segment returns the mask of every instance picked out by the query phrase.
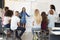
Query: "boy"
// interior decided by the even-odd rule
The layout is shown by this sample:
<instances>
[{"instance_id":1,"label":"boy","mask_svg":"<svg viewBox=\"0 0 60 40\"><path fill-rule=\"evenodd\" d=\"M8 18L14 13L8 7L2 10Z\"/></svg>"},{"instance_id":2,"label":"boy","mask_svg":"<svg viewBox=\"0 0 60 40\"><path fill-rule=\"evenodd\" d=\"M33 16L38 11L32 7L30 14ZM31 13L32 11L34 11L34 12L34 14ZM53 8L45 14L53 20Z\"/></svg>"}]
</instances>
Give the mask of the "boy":
<instances>
[{"instance_id":1,"label":"boy","mask_svg":"<svg viewBox=\"0 0 60 40\"><path fill-rule=\"evenodd\" d=\"M17 11L16 10L15 15L12 16L11 21L11 30L14 30L12 31L16 32L16 37L18 37L17 31L16 31L18 27L20 27L20 18L17 16L19 16L19 12ZM15 37L15 33L14 34L14 39Z\"/></svg>"}]
</instances>

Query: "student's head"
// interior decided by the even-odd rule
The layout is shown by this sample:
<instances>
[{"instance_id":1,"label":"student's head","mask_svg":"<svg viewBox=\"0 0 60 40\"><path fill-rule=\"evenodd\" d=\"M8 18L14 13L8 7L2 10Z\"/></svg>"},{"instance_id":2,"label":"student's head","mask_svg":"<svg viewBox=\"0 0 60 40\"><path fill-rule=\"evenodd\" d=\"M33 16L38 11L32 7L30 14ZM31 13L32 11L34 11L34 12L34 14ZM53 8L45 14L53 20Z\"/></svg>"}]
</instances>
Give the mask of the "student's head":
<instances>
[{"instance_id":1,"label":"student's head","mask_svg":"<svg viewBox=\"0 0 60 40\"><path fill-rule=\"evenodd\" d=\"M47 23L48 20L46 12L43 11L41 14L42 18L42 21L46 21Z\"/></svg>"},{"instance_id":2,"label":"student's head","mask_svg":"<svg viewBox=\"0 0 60 40\"><path fill-rule=\"evenodd\" d=\"M13 13L13 11L12 10L8 10L5 14L4 16L11 17L12 17Z\"/></svg>"},{"instance_id":3,"label":"student's head","mask_svg":"<svg viewBox=\"0 0 60 40\"><path fill-rule=\"evenodd\" d=\"M9 7L4 7L5 12L9 10Z\"/></svg>"},{"instance_id":4,"label":"student's head","mask_svg":"<svg viewBox=\"0 0 60 40\"><path fill-rule=\"evenodd\" d=\"M52 9L48 12L52 15L54 14L54 10Z\"/></svg>"},{"instance_id":5,"label":"student's head","mask_svg":"<svg viewBox=\"0 0 60 40\"><path fill-rule=\"evenodd\" d=\"M22 11L25 12L26 10L25 6L24 8L23 6Z\"/></svg>"},{"instance_id":6,"label":"student's head","mask_svg":"<svg viewBox=\"0 0 60 40\"><path fill-rule=\"evenodd\" d=\"M35 9L35 15L39 15L39 10L37 9Z\"/></svg>"},{"instance_id":7,"label":"student's head","mask_svg":"<svg viewBox=\"0 0 60 40\"><path fill-rule=\"evenodd\" d=\"M54 9L52 10L56 11L56 9L54 5L52 5L54 4L50 5L50 9Z\"/></svg>"},{"instance_id":8,"label":"student's head","mask_svg":"<svg viewBox=\"0 0 60 40\"><path fill-rule=\"evenodd\" d=\"M17 11L15 11L15 16L19 16L19 12Z\"/></svg>"},{"instance_id":9,"label":"student's head","mask_svg":"<svg viewBox=\"0 0 60 40\"><path fill-rule=\"evenodd\" d=\"M41 14L42 17L47 16L46 14L47 13L43 11Z\"/></svg>"}]
</instances>

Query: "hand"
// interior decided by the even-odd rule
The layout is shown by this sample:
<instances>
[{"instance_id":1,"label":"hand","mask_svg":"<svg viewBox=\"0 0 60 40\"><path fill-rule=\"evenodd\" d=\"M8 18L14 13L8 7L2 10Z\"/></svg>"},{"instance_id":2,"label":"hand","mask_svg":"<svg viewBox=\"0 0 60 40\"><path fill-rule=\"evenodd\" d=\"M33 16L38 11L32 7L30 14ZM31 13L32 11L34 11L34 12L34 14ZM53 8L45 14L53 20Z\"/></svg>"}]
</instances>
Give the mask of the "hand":
<instances>
[{"instance_id":1,"label":"hand","mask_svg":"<svg viewBox=\"0 0 60 40\"><path fill-rule=\"evenodd\" d=\"M32 25L34 26L34 21Z\"/></svg>"}]
</instances>

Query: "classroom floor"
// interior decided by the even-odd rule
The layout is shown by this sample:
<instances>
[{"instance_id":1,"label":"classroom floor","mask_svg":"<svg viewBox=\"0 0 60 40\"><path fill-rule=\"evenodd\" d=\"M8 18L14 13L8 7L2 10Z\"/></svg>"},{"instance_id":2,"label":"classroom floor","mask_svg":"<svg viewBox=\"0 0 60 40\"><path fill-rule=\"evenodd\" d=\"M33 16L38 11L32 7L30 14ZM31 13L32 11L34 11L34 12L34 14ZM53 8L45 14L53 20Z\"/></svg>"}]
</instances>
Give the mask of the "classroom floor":
<instances>
[{"instance_id":1,"label":"classroom floor","mask_svg":"<svg viewBox=\"0 0 60 40\"><path fill-rule=\"evenodd\" d=\"M32 33L28 32L30 33L24 33L23 37L22 35L22 40L32 40ZM4 39L3 38L1 34L0 36L0 40L5 40L6 40L6 37L4 37ZM12 40L12 38L9 38L9 40Z\"/></svg>"},{"instance_id":2,"label":"classroom floor","mask_svg":"<svg viewBox=\"0 0 60 40\"><path fill-rule=\"evenodd\" d=\"M29 33L24 33L23 37L22 35L22 40L32 40L32 33L28 32ZM60 40L60 35L51 35L50 40ZM5 39L3 39L1 35L0 36L0 40L7 40L6 39L6 37L3 38ZM10 37L9 40L12 40Z\"/></svg>"}]
</instances>

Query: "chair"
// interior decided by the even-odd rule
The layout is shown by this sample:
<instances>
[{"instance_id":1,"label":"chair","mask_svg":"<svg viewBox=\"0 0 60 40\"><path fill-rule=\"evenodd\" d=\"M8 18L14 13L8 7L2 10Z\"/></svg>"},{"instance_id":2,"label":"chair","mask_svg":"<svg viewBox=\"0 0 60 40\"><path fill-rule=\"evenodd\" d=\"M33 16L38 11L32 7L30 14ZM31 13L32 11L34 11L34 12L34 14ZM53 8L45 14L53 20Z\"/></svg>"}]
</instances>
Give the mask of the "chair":
<instances>
[{"instance_id":1,"label":"chair","mask_svg":"<svg viewBox=\"0 0 60 40\"><path fill-rule=\"evenodd\" d=\"M16 31L18 32L17 36L18 35L22 32L20 30L13 30L12 39L13 40L17 40L16 35Z\"/></svg>"},{"instance_id":2,"label":"chair","mask_svg":"<svg viewBox=\"0 0 60 40\"><path fill-rule=\"evenodd\" d=\"M49 31L42 30L36 31L34 31L33 40L50 40L50 28Z\"/></svg>"},{"instance_id":3,"label":"chair","mask_svg":"<svg viewBox=\"0 0 60 40\"><path fill-rule=\"evenodd\" d=\"M34 31L33 40L40 40L40 30L38 31Z\"/></svg>"},{"instance_id":4,"label":"chair","mask_svg":"<svg viewBox=\"0 0 60 40\"><path fill-rule=\"evenodd\" d=\"M8 40L9 36L7 35L10 35L10 28L4 28L4 32L6 36L6 40ZM4 36L3 37L4 39Z\"/></svg>"},{"instance_id":5,"label":"chair","mask_svg":"<svg viewBox=\"0 0 60 40\"><path fill-rule=\"evenodd\" d=\"M49 29L47 30L41 30L41 38L40 36L41 39L39 40L50 40L50 30Z\"/></svg>"}]
</instances>

